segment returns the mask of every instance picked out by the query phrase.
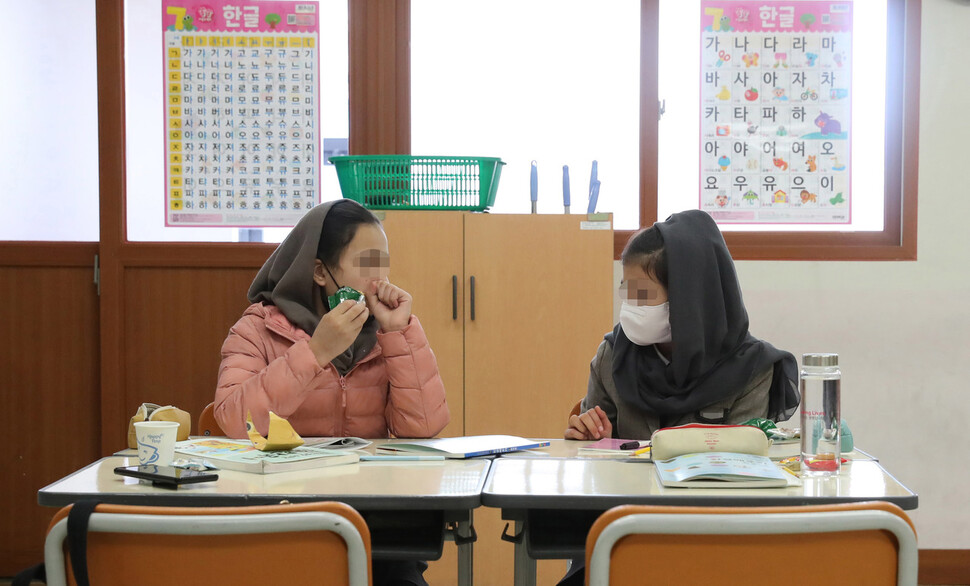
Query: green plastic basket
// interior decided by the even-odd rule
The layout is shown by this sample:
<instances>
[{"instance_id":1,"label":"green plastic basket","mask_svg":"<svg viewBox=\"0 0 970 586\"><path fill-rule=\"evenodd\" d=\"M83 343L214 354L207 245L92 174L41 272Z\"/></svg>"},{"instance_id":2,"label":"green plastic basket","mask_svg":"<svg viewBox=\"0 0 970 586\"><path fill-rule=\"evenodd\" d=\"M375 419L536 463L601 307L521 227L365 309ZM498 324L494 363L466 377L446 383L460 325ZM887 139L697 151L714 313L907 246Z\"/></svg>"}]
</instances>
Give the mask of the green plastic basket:
<instances>
[{"instance_id":1,"label":"green plastic basket","mask_svg":"<svg viewBox=\"0 0 970 586\"><path fill-rule=\"evenodd\" d=\"M362 155L358 156L334 156L329 159L335 166L343 197L354 200L371 209L470 210L483 212L494 203L503 163L499 158L477 157L387 155Z\"/></svg>"}]
</instances>

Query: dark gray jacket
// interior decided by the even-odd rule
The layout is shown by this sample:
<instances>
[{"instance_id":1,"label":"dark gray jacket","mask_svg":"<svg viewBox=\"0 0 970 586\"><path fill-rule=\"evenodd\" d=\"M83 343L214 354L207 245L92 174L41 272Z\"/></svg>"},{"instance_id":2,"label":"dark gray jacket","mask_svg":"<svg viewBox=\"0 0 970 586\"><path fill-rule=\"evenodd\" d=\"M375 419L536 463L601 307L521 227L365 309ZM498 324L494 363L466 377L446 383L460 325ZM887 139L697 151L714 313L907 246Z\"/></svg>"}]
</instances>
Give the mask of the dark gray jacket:
<instances>
[{"instance_id":1,"label":"dark gray jacket","mask_svg":"<svg viewBox=\"0 0 970 586\"><path fill-rule=\"evenodd\" d=\"M581 403L581 413L597 405L605 411L613 427L613 437L640 440L649 439L654 431L660 428L695 423L739 424L753 418L766 417L768 412L769 391L771 386L773 370L770 366L756 376L747 386L731 397L708 406L697 412L686 414L670 421L661 421L658 414L642 410L622 400L619 396L612 376L612 346L604 339L591 362L587 394Z\"/></svg>"}]
</instances>

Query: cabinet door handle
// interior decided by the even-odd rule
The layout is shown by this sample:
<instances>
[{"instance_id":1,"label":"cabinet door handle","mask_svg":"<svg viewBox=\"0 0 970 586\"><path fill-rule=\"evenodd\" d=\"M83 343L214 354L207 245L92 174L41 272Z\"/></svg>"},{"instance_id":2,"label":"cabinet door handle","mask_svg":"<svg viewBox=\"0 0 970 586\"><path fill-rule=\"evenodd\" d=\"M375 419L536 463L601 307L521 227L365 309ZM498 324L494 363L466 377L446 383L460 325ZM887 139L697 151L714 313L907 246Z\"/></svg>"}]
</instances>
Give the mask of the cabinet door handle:
<instances>
[{"instance_id":1,"label":"cabinet door handle","mask_svg":"<svg viewBox=\"0 0 970 586\"><path fill-rule=\"evenodd\" d=\"M470 317L471 321L475 321L475 277L471 275L470 280Z\"/></svg>"},{"instance_id":2,"label":"cabinet door handle","mask_svg":"<svg viewBox=\"0 0 970 586\"><path fill-rule=\"evenodd\" d=\"M458 280L456 275L453 275L452 280L453 291L452 292L453 320L457 320L458 315L457 308L457 286Z\"/></svg>"}]
</instances>

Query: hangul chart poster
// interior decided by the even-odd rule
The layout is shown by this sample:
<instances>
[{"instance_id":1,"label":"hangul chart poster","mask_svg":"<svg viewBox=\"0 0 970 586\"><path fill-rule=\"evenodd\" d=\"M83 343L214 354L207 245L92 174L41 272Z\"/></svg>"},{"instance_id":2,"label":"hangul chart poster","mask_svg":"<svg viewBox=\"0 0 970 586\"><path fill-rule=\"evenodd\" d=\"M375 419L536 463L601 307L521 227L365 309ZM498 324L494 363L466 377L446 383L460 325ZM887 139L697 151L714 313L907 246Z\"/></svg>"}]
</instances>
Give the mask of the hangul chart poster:
<instances>
[{"instance_id":1,"label":"hangul chart poster","mask_svg":"<svg viewBox=\"0 0 970 586\"><path fill-rule=\"evenodd\" d=\"M835 224L850 223L852 2L703 0L701 6L700 208L710 213L718 223Z\"/></svg>"},{"instance_id":2,"label":"hangul chart poster","mask_svg":"<svg viewBox=\"0 0 970 586\"><path fill-rule=\"evenodd\" d=\"M305 212L320 201L319 23L316 4L284 1L164 0L162 5L165 85L166 226L293 226Z\"/></svg>"}]
</instances>

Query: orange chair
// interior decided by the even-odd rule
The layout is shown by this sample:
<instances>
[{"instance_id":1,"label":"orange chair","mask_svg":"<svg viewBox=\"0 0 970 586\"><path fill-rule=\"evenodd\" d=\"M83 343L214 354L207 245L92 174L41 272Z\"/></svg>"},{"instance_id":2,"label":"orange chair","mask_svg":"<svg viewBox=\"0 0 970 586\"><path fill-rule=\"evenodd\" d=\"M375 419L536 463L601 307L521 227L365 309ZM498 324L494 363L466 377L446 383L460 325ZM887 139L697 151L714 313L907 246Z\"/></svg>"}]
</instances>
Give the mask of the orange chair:
<instances>
[{"instance_id":1,"label":"orange chair","mask_svg":"<svg viewBox=\"0 0 970 586\"><path fill-rule=\"evenodd\" d=\"M209 403L203 410L198 419L198 435L203 436L222 436L226 435L215 419L213 413L214 407L214 403Z\"/></svg>"},{"instance_id":2,"label":"orange chair","mask_svg":"<svg viewBox=\"0 0 970 586\"><path fill-rule=\"evenodd\" d=\"M590 529L586 544L587 584L619 586L627 584L711 584L748 586L753 583L818 584L916 585L918 562L915 530L909 517L897 506L888 502L867 502L794 507L691 507L626 505L613 508L602 514Z\"/></svg>"},{"instance_id":3,"label":"orange chair","mask_svg":"<svg viewBox=\"0 0 970 586\"><path fill-rule=\"evenodd\" d=\"M372 579L370 572L371 550L369 530L362 517L351 506L335 502L309 503L243 507L161 507L99 504L89 519L87 543L87 569L90 584L102 585L171 586L178 583L237 584L321 584L369 586ZM71 507L64 507L52 519L45 545L45 566L49 585L75 584L66 550L67 516Z\"/></svg>"},{"instance_id":4,"label":"orange chair","mask_svg":"<svg viewBox=\"0 0 970 586\"><path fill-rule=\"evenodd\" d=\"M580 414L582 400L580 400L573 406L569 414L569 417Z\"/></svg>"}]
</instances>

